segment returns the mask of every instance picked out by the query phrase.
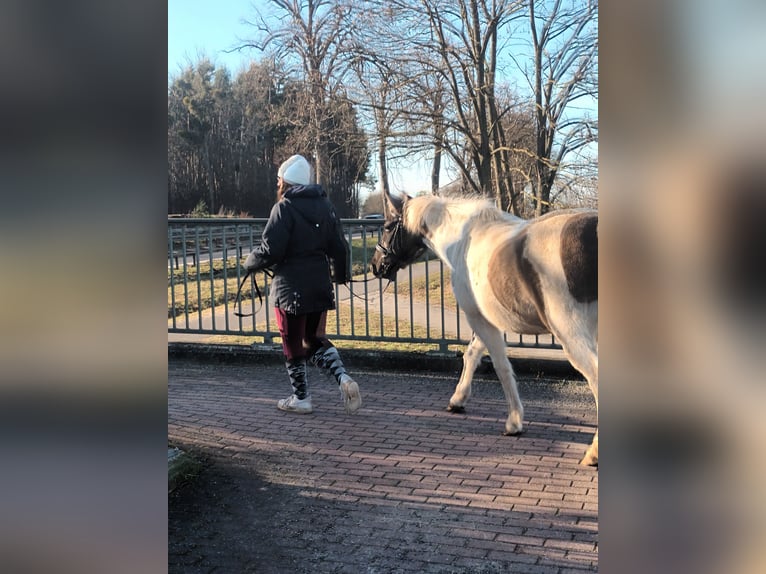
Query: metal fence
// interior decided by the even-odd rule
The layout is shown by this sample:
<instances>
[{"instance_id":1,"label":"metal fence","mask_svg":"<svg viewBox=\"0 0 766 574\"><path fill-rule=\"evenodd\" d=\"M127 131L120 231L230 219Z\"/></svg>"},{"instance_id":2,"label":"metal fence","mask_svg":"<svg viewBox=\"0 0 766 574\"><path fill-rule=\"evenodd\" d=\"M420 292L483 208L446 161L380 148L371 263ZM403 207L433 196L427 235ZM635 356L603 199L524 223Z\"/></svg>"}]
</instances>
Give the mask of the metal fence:
<instances>
[{"instance_id":1,"label":"metal fence","mask_svg":"<svg viewBox=\"0 0 766 574\"><path fill-rule=\"evenodd\" d=\"M261 272L243 288L243 296L237 301L237 288L246 273L241 262L259 242L266 219L168 218L168 333L216 336L247 336L270 344L279 335L269 295L269 277ZM327 334L331 339L428 345L446 352L451 345L466 345L472 332L452 295L447 268L430 253L398 274L394 282L376 278L368 271L368 263L380 238L383 221L370 219L343 219L344 232L351 248L352 283L335 286L336 310L328 314ZM551 336L527 336L508 334L506 339L510 347L561 349ZM259 302L253 281L257 282L264 299ZM253 316L239 316L234 313L249 314Z\"/></svg>"}]
</instances>

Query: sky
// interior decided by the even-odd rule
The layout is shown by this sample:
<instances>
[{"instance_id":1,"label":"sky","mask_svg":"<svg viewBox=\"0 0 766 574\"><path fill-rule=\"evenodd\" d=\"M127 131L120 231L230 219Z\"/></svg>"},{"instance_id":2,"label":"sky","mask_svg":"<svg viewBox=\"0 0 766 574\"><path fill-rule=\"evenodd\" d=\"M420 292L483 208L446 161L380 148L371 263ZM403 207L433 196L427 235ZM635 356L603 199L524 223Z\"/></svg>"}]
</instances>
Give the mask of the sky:
<instances>
[{"instance_id":1,"label":"sky","mask_svg":"<svg viewBox=\"0 0 766 574\"><path fill-rule=\"evenodd\" d=\"M222 51L237 45L238 38L246 38L251 32L251 27L241 23L242 18L252 18L254 13L252 8L253 2L246 0L168 0L168 76L174 74L190 62L196 62L199 55L205 55L218 65L224 65L234 74L250 59L257 58L258 54L251 50L227 54Z\"/></svg>"}]
</instances>

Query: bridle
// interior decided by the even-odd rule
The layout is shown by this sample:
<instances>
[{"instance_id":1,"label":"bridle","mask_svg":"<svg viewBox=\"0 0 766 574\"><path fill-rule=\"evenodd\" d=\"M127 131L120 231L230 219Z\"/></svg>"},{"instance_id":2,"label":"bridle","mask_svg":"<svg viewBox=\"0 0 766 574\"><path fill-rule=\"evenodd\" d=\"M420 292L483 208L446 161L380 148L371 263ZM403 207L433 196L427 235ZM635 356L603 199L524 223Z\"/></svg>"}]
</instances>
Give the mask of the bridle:
<instances>
[{"instance_id":1,"label":"bridle","mask_svg":"<svg viewBox=\"0 0 766 574\"><path fill-rule=\"evenodd\" d=\"M418 258L427 248L423 241L421 236L417 235L417 243L413 244L415 248L414 254L407 253L408 246L406 242L406 238L407 233L404 228L401 216L395 219L386 225L384 229L391 232L387 247L383 245L382 241L377 243L375 249L382 254L383 257L389 259L389 266L400 269L408 265Z\"/></svg>"}]
</instances>

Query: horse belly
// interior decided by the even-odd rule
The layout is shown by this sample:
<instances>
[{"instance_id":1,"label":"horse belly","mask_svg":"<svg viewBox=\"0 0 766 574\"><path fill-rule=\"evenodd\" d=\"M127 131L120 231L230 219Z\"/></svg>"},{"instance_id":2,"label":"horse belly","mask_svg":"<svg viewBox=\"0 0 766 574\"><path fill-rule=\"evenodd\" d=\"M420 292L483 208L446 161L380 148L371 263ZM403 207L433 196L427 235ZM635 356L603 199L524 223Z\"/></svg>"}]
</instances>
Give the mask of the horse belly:
<instances>
[{"instance_id":1,"label":"horse belly","mask_svg":"<svg viewBox=\"0 0 766 574\"><path fill-rule=\"evenodd\" d=\"M549 333L549 329L544 325L535 309L528 313L517 310L510 313L506 312L503 314L501 326L504 331L518 334L535 335Z\"/></svg>"},{"instance_id":2,"label":"horse belly","mask_svg":"<svg viewBox=\"0 0 766 574\"><path fill-rule=\"evenodd\" d=\"M538 334L550 332L545 322L544 306L539 277L525 254L527 238L526 231L493 247L483 269L486 294L480 300L485 301L482 305L488 318L499 327L506 331L522 334Z\"/></svg>"}]
</instances>

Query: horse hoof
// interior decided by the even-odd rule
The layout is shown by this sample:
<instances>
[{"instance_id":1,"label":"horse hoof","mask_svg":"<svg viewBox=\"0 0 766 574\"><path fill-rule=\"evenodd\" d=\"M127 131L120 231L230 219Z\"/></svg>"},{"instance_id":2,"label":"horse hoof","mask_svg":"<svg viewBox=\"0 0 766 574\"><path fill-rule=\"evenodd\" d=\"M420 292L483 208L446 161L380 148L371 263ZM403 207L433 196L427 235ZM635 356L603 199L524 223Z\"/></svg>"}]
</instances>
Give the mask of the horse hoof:
<instances>
[{"instance_id":1,"label":"horse hoof","mask_svg":"<svg viewBox=\"0 0 766 574\"><path fill-rule=\"evenodd\" d=\"M518 436L522 434L523 434L523 429L519 429L521 430L511 431L503 431L503 435L506 436Z\"/></svg>"},{"instance_id":2,"label":"horse hoof","mask_svg":"<svg viewBox=\"0 0 766 574\"><path fill-rule=\"evenodd\" d=\"M463 406L458 406L450 404L446 409L448 412L455 413L464 413L465 411L465 407Z\"/></svg>"},{"instance_id":3,"label":"horse hoof","mask_svg":"<svg viewBox=\"0 0 766 574\"><path fill-rule=\"evenodd\" d=\"M596 468L598 468L598 459L594 459L590 457L586 456L581 460L579 464L583 466L588 466Z\"/></svg>"}]
</instances>

